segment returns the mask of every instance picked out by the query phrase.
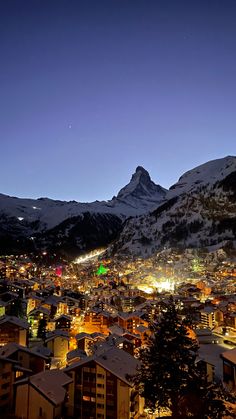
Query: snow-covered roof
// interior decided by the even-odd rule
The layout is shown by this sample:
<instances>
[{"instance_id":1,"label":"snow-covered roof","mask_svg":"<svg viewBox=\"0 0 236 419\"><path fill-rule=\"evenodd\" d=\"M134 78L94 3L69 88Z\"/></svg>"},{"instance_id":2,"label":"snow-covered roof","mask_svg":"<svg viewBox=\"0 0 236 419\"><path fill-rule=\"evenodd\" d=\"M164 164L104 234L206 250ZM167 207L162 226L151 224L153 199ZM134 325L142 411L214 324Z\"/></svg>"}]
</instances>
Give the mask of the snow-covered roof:
<instances>
[{"instance_id":1,"label":"snow-covered roof","mask_svg":"<svg viewBox=\"0 0 236 419\"><path fill-rule=\"evenodd\" d=\"M37 307L32 310L29 312L29 316L33 316L33 315L38 313L42 313L49 316L50 314L50 310L44 307L40 306L41 307Z\"/></svg>"},{"instance_id":2,"label":"snow-covered roof","mask_svg":"<svg viewBox=\"0 0 236 419\"><path fill-rule=\"evenodd\" d=\"M11 357L14 353L19 351L27 353L31 355L37 356L46 360L48 359L47 357L42 354L32 350L24 346L20 345L16 343L11 342L0 348L0 356L9 357Z\"/></svg>"},{"instance_id":3,"label":"snow-covered roof","mask_svg":"<svg viewBox=\"0 0 236 419\"><path fill-rule=\"evenodd\" d=\"M56 295L51 295L49 296L45 299L44 304L53 305L57 305L61 302L65 302L63 301L62 301L61 297L55 296Z\"/></svg>"},{"instance_id":4,"label":"snow-covered roof","mask_svg":"<svg viewBox=\"0 0 236 419\"><path fill-rule=\"evenodd\" d=\"M115 325L110 326L108 329L111 334L115 334L121 336L123 335L124 331L124 329L115 324Z\"/></svg>"},{"instance_id":5,"label":"snow-covered roof","mask_svg":"<svg viewBox=\"0 0 236 419\"><path fill-rule=\"evenodd\" d=\"M105 369L130 386L132 383L129 377L133 376L137 371L137 369L140 365L140 361L135 358L124 350L116 348L117 347L112 347L98 355L96 353L92 356L73 364L73 365L67 368L63 371L68 372L89 362L94 361Z\"/></svg>"},{"instance_id":6,"label":"snow-covered roof","mask_svg":"<svg viewBox=\"0 0 236 419\"><path fill-rule=\"evenodd\" d=\"M87 356L86 352L80 349L75 349L67 353L67 359L68 361L70 360L74 360L72 359L78 358L82 359L83 358L87 358Z\"/></svg>"},{"instance_id":7,"label":"snow-covered roof","mask_svg":"<svg viewBox=\"0 0 236 419\"><path fill-rule=\"evenodd\" d=\"M139 333L144 333L150 330L149 328L142 325L138 326L137 326L135 330L136 331L141 332Z\"/></svg>"},{"instance_id":8,"label":"snow-covered roof","mask_svg":"<svg viewBox=\"0 0 236 419\"><path fill-rule=\"evenodd\" d=\"M236 365L236 348L229 350L222 353L221 356L223 359L227 360Z\"/></svg>"},{"instance_id":9,"label":"snow-covered roof","mask_svg":"<svg viewBox=\"0 0 236 419\"><path fill-rule=\"evenodd\" d=\"M13 316L12 316L5 315L0 318L0 325L1 325L8 322L13 324L21 328L28 329L29 327L29 323L26 321L17 317Z\"/></svg>"},{"instance_id":10,"label":"snow-covered roof","mask_svg":"<svg viewBox=\"0 0 236 419\"><path fill-rule=\"evenodd\" d=\"M37 345L39 346L35 346L31 348L31 351L34 353L42 355L48 358L49 357L51 356L51 350L46 347L42 345Z\"/></svg>"},{"instance_id":11,"label":"snow-covered roof","mask_svg":"<svg viewBox=\"0 0 236 419\"><path fill-rule=\"evenodd\" d=\"M75 336L76 340L78 340L78 341L85 338L92 340L97 340L98 338L105 339L105 335L99 332L95 332L91 333L82 332L80 333Z\"/></svg>"},{"instance_id":12,"label":"snow-covered roof","mask_svg":"<svg viewBox=\"0 0 236 419\"><path fill-rule=\"evenodd\" d=\"M48 333L46 337L46 343L56 338L61 337L65 339L69 340L69 336L68 332L60 330L61 329L57 329L53 331Z\"/></svg>"},{"instance_id":13,"label":"snow-covered roof","mask_svg":"<svg viewBox=\"0 0 236 419\"><path fill-rule=\"evenodd\" d=\"M75 336L76 340L80 340L86 338L93 340L93 336L92 338L91 334L84 332L80 332L82 333L79 333Z\"/></svg>"},{"instance_id":14,"label":"snow-covered roof","mask_svg":"<svg viewBox=\"0 0 236 419\"><path fill-rule=\"evenodd\" d=\"M35 375L29 378L30 383L33 387L37 389L48 399L55 405L59 405L61 403L65 400L66 392L65 386L73 381L70 377L61 370L48 370Z\"/></svg>"},{"instance_id":15,"label":"snow-covered roof","mask_svg":"<svg viewBox=\"0 0 236 419\"><path fill-rule=\"evenodd\" d=\"M215 311L214 307L211 307L208 306L204 307L204 308L200 310L200 314L201 313L211 314L215 312Z\"/></svg>"},{"instance_id":16,"label":"snow-covered roof","mask_svg":"<svg viewBox=\"0 0 236 419\"><path fill-rule=\"evenodd\" d=\"M129 313L127 312L120 312L119 311L118 316L121 318L125 320L131 319L135 317L138 318L142 317L143 315L144 317L144 313L140 311L136 311L134 312Z\"/></svg>"}]
</instances>

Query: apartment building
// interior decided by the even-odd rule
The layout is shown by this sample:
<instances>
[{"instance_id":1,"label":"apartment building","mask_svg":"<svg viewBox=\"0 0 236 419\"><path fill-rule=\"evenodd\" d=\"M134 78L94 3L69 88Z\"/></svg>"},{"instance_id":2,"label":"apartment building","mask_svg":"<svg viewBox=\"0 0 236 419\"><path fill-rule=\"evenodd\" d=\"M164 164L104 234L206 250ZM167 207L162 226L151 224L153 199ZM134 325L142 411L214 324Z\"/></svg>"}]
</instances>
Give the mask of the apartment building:
<instances>
[{"instance_id":1,"label":"apartment building","mask_svg":"<svg viewBox=\"0 0 236 419\"><path fill-rule=\"evenodd\" d=\"M134 419L139 417L143 410L143 400L133 386L131 376L135 374L139 361L128 353L120 349L114 347L98 355L94 355L72 365L64 370L73 380L73 385L70 389L67 407L68 408L67 415L81 419Z\"/></svg>"},{"instance_id":2,"label":"apartment building","mask_svg":"<svg viewBox=\"0 0 236 419\"><path fill-rule=\"evenodd\" d=\"M212 328L216 325L215 316L215 310L211 307L206 307L200 311L200 322L203 326L208 328Z\"/></svg>"}]
</instances>

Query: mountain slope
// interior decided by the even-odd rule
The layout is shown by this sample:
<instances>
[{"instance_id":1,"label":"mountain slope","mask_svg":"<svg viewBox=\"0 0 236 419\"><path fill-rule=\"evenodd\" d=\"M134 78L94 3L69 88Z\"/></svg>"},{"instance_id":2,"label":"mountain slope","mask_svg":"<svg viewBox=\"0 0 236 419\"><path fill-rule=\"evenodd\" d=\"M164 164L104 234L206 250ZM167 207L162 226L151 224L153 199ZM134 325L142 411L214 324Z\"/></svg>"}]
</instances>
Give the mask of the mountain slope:
<instances>
[{"instance_id":1,"label":"mountain slope","mask_svg":"<svg viewBox=\"0 0 236 419\"><path fill-rule=\"evenodd\" d=\"M71 249L72 253L88 250L110 243L120 231L122 222L129 217L143 214L156 207L165 198L166 190L152 181L147 171L139 166L133 176L129 184L124 187L118 194L109 201L97 201L90 203L79 203L74 201L67 202L45 198L33 199L21 199L0 194L0 252L7 253L14 251L19 251L39 249L43 246L51 248Z\"/></svg>"},{"instance_id":2,"label":"mountain slope","mask_svg":"<svg viewBox=\"0 0 236 419\"><path fill-rule=\"evenodd\" d=\"M148 256L164 247L192 247L217 246L229 241L235 241L236 233L236 157L229 156L222 159L211 161L185 173L176 184L172 186L166 195L166 200L150 213L127 221L118 239L111 251L125 254L129 253L136 256Z\"/></svg>"}]
</instances>

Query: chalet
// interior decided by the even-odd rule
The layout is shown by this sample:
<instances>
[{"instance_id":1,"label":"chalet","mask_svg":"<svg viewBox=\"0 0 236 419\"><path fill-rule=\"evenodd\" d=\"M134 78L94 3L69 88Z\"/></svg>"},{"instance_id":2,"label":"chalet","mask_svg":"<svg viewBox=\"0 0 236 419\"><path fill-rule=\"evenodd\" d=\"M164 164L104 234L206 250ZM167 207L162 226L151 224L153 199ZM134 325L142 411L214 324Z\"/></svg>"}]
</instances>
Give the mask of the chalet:
<instances>
[{"instance_id":1,"label":"chalet","mask_svg":"<svg viewBox=\"0 0 236 419\"><path fill-rule=\"evenodd\" d=\"M52 419L64 417L65 407L67 401L69 386L72 382L71 378L61 370L53 370L49 371L46 371L32 376L27 379L19 381L16 386L15 416L24 419L36 419L41 418Z\"/></svg>"},{"instance_id":2,"label":"chalet","mask_svg":"<svg viewBox=\"0 0 236 419\"><path fill-rule=\"evenodd\" d=\"M0 346L3 346L11 342L14 342L19 344L25 346L27 345L28 337L28 333L29 325L26 321L14 316L5 316L7 315L0 317Z\"/></svg>"}]
</instances>

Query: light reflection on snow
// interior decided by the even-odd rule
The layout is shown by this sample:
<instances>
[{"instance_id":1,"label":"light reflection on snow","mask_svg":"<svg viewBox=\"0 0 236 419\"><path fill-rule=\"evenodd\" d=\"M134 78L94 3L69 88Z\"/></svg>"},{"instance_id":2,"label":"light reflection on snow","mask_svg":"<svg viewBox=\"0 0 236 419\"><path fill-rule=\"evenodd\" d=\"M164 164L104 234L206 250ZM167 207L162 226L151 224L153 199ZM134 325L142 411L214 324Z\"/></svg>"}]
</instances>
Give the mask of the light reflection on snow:
<instances>
[{"instance_id":1,"label":"light reflection on snow","mask_svg":"<svg viewBox=\"0 0 236 419\"><path fill-rule=\"evenodd\" d=\"M151 294L156 291L160 292L165 291L174 291L175 283L175 282L169 279L164 278L162 279L156 279L151 281L151 283L147 284L141 284L137 286L137 288L147 293L147 294Z\"/></svg>"},{"instance_id":2,"label":"light reflection on snow","mask_svg":"<svg viewBox=\"0 0 236 419\"><path fill-rule=\"evenodd\" d=\"M74 263L79 264L86 262L103 254L108 249L101 248L103 249L97 249L90 252L84 255L78 257L74 262Z\"/></svg>"}]
</instances>

